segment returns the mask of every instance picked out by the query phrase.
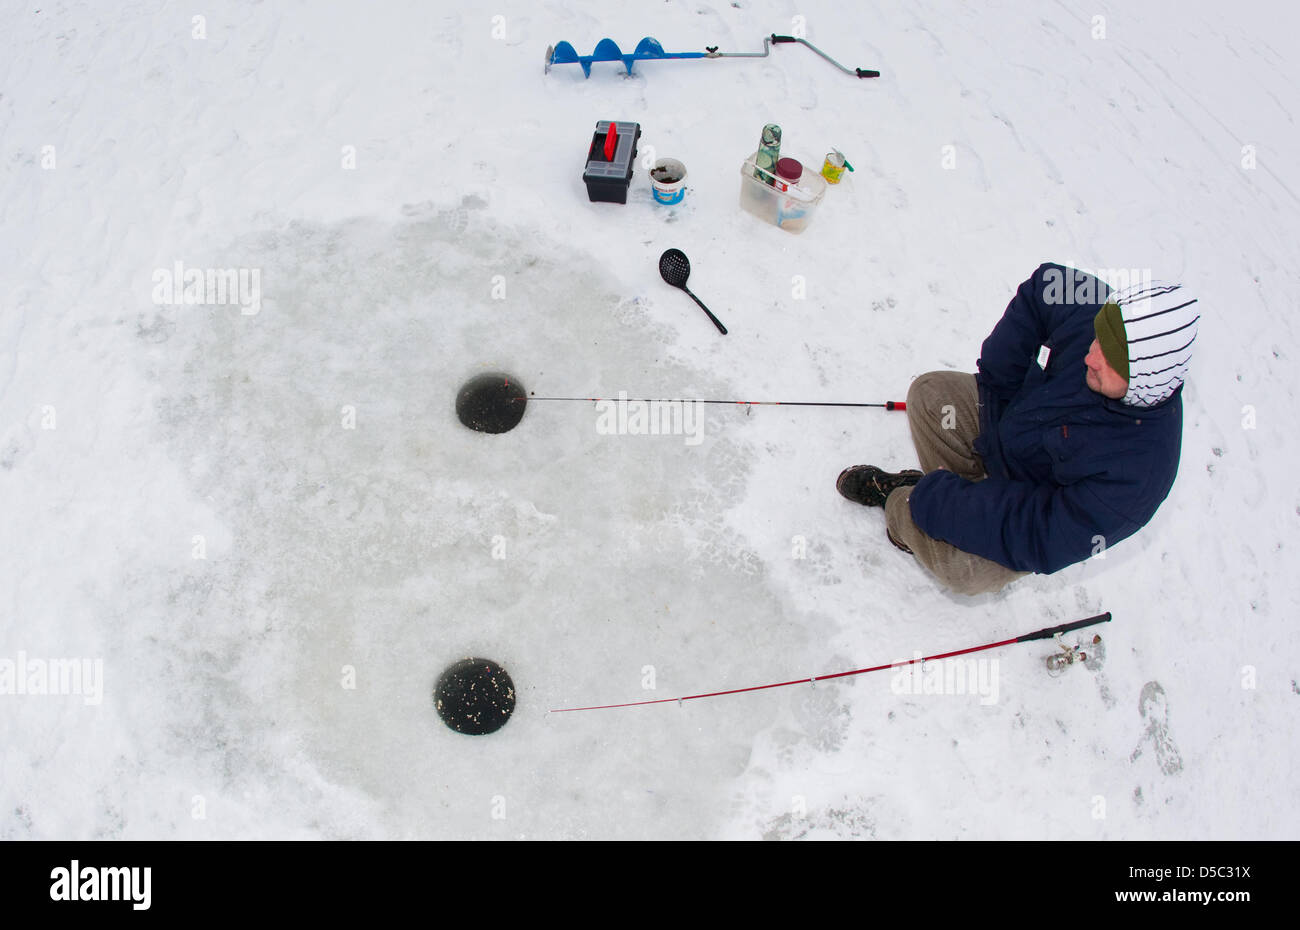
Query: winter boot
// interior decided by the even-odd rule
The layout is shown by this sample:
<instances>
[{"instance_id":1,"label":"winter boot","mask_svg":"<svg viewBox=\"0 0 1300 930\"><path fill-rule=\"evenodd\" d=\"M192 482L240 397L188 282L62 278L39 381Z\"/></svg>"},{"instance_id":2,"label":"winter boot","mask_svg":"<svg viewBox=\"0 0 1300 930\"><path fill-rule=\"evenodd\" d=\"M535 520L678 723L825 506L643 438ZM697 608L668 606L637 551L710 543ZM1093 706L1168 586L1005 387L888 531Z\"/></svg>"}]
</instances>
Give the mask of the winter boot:
<instances>
[{"instance_id":1,"label":"winter boot","mask_svg":"<svg viewBox=\"0 0 1300 930\"><path fill-rule=\"evenodd\" d=\"M897 473L888 473L875 466L867 465L859 465L845 469L837 479L836 487L840 494L849 500L868 506L883 507L890 493L897 488L914 485L924 476L920 470L907 470Z\"/></svg>"}]
</instances>

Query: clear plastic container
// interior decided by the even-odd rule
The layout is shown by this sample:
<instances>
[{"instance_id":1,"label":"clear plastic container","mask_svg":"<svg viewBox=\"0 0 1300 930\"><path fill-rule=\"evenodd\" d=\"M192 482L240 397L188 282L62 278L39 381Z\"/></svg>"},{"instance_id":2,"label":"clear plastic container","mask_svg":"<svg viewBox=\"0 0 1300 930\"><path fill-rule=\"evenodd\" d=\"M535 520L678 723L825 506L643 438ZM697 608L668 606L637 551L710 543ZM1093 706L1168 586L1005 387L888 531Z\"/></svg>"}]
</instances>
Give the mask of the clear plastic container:
<instances>
[{"instance_id":1,"label":"clear plastic container","mask_svg":"<svg viewBox=\"0 0 1300 930\"><path fill-rule=\"evenodd\" d=\"M810 171L805 164L800 179L793 185L776 175L757 166L756 153L745 161L741 169L742 180L740 194L740 207L768 222L792 233L802 232L811 220L826 191L826 181L818 173Z\"/></svg>"}]
</instances>

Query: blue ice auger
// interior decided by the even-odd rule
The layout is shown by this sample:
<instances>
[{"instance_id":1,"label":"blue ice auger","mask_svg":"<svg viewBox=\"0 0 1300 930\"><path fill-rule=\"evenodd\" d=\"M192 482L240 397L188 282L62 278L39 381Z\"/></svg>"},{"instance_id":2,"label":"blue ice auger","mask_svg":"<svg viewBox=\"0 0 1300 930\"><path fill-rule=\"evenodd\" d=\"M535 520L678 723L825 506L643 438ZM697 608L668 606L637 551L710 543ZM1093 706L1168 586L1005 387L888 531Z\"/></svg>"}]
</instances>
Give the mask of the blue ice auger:
<instances>
[{"instance_id":1,"label":"blue ice auger","mask_svg":"<svg viewBox=\"0 0 1300 930\"><path fill-rule=\"evenodd\" d=\"M699 52L677 53L666 53L657 39L645 37L638 43L633 54L624 54L616 43L610 38L604 38L597 45L591 56L579 56L573 46L567 41L561 41L556 46L548 47L545 70L548 74L551 66L556 64L579 63L585 74L589 79L593 62L623 62L629 75L631 74L634 61L642 60L701 58L706 57L706 53Z\"/></svg>"},{"instance_id":2,"label":"blue ice auger","mask_svg":"<svg viewBox=\"0 0 1300 930\"><path fill-rule=\"evenodd\" d=\"M612 39L604 38L597 44L592 55L580 57L570 42L562 41L546 49L545 73L549 73L552 65L577 63L581 66L585 77L590 78L592 63L597 62L622 62L630 76L635 61L652 60L715 58L734 57L767 58L772 44L798 43L804 45L845 73L860 78L880 77L879 71L858 68L850 69L837 62L803 38L773 34L763 39L764 50L760 53L721 53L716 46L706 47L706 51L670 53L664 51L659 41L651 36L643 38L631 54L624 54Z\"/></svg>"}]
</instances>

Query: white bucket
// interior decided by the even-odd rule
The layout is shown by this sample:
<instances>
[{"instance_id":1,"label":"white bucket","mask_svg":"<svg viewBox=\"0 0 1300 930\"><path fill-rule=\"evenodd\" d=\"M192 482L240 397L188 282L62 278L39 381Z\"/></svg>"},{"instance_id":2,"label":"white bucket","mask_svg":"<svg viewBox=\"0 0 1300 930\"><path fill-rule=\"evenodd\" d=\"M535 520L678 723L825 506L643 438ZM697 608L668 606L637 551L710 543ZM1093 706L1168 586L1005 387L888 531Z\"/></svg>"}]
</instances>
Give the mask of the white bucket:
<instances>
[{"instance_id":1,"label":"white bucket","mask_svg":"<svg viewBox=\"0 0 1300 930\"><path fill-rule=\"evenodd\" d=\"M658 203L671 205L678 203L683 199L685 191L684 186L687 172L683 163L675 159L663 158L657 160L650 172L654 198Z\"/></svg>"}]
</instances>

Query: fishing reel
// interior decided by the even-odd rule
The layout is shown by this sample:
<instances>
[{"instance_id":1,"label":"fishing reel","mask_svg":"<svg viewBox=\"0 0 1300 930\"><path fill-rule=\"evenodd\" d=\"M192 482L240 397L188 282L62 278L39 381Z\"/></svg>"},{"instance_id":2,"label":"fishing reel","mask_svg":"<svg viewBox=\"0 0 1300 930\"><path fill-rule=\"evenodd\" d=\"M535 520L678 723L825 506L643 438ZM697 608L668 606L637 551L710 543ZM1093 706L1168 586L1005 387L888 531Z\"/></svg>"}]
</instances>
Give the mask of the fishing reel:
<instances>
[{"instance_id":1,"label":"fishing reel","mask_svg":"<svg viewBox=\"0 0 1300 930\"><path fill-rule=\"evenodd\" d=\"M1055 677L1064 673L1068 668L1076 663L1086 662L1088 658L1088 653L1084 652L1082 642L1077 642L1073 645L1068 645L1061 640L1062 633L1057 633L1053 638L1062 651L1047 656L1045 661L1049 674ZM1092 637L1091 644L1095 646L1101 644L1101 638L1099 634Z\"/></svg>"}]
</instances>

